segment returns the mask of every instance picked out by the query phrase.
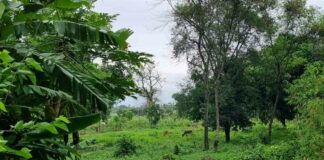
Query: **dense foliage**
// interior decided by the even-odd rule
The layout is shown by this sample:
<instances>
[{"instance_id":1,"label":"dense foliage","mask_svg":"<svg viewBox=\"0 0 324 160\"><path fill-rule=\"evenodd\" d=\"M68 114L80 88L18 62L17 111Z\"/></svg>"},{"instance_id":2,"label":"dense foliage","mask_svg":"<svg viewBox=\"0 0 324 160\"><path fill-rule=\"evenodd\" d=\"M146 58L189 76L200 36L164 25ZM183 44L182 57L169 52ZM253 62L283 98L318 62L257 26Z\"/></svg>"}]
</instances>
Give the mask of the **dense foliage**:
<instances>
[{"instance_id":1,"label":"dense foliage","mask_svg":"<svg viewBox=\"0 0 324 160\"><path fill-rule=\"evenodd\" d=\"M124 98L137 92L136 85L132 78L131 72L140 68L148 59L149 55L135 52L128 51L127 38L133 33L128 29L122 29L115 32L111 31L111 22L115 17L91 11L93 0L83 0L79 1L69 0L65 1L57 0L42 0L30 1L20 0L16 1L4 0L0 2L0 61L0 125L1 132L0 159L17 159L21 158L28 159L79 159L80 155L68 145L68 134L73 132L73 145L77 145L79 141L78 131L99 121L102 115L106 115L114 101ZM95 64L94 59L101 60L101 65Z\"/></svg>"}]
</instances>

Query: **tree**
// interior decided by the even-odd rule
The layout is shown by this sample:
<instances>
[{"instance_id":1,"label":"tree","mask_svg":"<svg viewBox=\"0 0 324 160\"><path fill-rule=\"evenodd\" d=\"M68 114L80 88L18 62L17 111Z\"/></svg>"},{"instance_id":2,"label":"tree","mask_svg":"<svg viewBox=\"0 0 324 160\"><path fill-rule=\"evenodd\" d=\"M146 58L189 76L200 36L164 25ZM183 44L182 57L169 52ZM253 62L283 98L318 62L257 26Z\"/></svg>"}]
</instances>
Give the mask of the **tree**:
<instances>
[{"instance_id":1,"label":"tree","mask_svg":"<svg viewBox=\"0 0 324 160\"><path fill-rule=\"evenodd\" d=\"M269 11L275 2L266 0L258 2L234 0L222 0L210 1L198 0L196 1L189 1L185 3L176 5L175 14L177 24L175 28L174 45L176 56L182 53L187 55L187 60L195 72L199 71L204 79L206 99L206 103L209 103L209 95L208 86L210 82L213 86L213 89L215 93L215 98L216 137L214 143L214 149L217 150L219 140L220 124L220 117L221 95L220 97L221 82L224 77L224 66L227 61L238 57L246 51L248 47L255 43L256 35L265 31L266 22L270 20ZM196 50L198 54L192 53L192 50ZM208 113L208 108L207 106L204 112ZM207 145L204 149L208 149ZM208 114L206 116L208 120Z\"/></svg>"},{"instance_id":2,"label":"tree","mask_svg":"<svg viewBox=\"0 0 324 160\"><path fill-rule=\"evenodd\" d=\"M208 133L209 123L208 121L209 117L210 95L210 84L209 80L211 73L210 67L211 63L211 59L207 52L205 47L203 47L207 45L203 38L207 35L207 30L210 26L210 22L208 20L208 16L206 11L208 8L203 3L204 2L200 0L196 1L192 1L178 4L174 7L171 1L168 1L173 8L173 12L174 20L176 24L173 29L173 37L172 39L174 56L178 58L185 54L188 65L191 72L200 74L202 78L197 78L196 80L201 82L204 87L204 110L203 108L204 116L204 150L209 150L209 142Z\"/></svg>"},{"instance_id":3,"label":"tree","mask_svg":"<svg viewBox=\"0 0 324 160\"><path fill-rule=\"evenodd\" d=\"M158 100L156 96L161 87L161 85L163 81L163 79L160 74L156 69L156 66L153 64L146 64L140 72L138 72L137 77L137 83L140 91L140 95L146 98L146 106L149 107L153 105L155 105L156 101Z\"/></svg>"},{"instance_id":4,"label":"tree","mask_svg":"<svg viewBox=\"0 0 324 160\"><path fill-rule=\"evenodd\" d=\"M255 71L254 77L258 79L254 83L259 84L261 104L260 115L261 119L269 125L268 130L268 142L271 143L273 121L275 117L279 118L285 126L285 119L290 119L294 118L294 109L285 102L284 98L287 94L285 91L288 82L291 81L290 77L298 66L302 65L303 61L293 61L302 52L302 45L303 41L307 40L307 31L309 27L306 22L313 22L313 11L306 7L306 1L302 0L290 0L279 3L283 5L278 7L283 9L282 15L276 15L275 22L267 25L271 27L266 35L266 42L267 46L263 48L259 57L256 61L258 65L254 68L251 69Z\"/></svg>"},{"instance_id":5,"label":"tree","mask_svg":"<svg viewBox=\"0 0 324 160\"><path fill-rule=\"evenodd\" d=\"M158 122L160 120L161 112L159 105L155 103L158 101L157 97L156 97L159 90L160 90L163 79L160 74L156 69L156 66L153 64L146 64L140 72L138 72L137 77L137 82L139 87L140 93L140 95L146 98L146 113L149 120L152 126L155 126Z\"/></svg>"},{"instance_id":6,"label":"tree","mask_svg":"<svg viewBox=\"0 0 324 160\"><path fill-rule=\"evenodd\" d=\"M305 124L309 127L318 129L322 129L323 132L323 125L324 103L323 96L324 90L323 86L324 74L324 65L322 61L318 61L307 65L305 72L300 76L300 78L294 81L289 87L288 91L290 95L288 99L291 104L297 105L304 120Z\"/></svg>"},{"instance_id":7,"label":"tree","mask_svg":"<svg viewBox=\"0 0 324 160\"><path fill-rule=\"evenodd\" d=\"M225 134L225 138L226 142L230 142L230 133L231 129L243 129L252 125L249 119L253 115L251 112L252 104L254 96L253 89L250 85L246 75L244 71L247 65L243 63L245 59L237 59L243 62L233 61L228 61L232 63L224 66L226 74L226 81L222 81L222 106L220 112L220 125L224 128ZM201 84L195 84L195 86L188 84L183 86L180 93L173 94L173 96L176 101L176 106L180 117L186 117L196 121L201 120L203 116L201 105L203 104L204 97L203 96L203 88ZM215 112L211 112L209 119L209 124L215 124ZM212 99L209 104L213 104L215 103ZM211 125L214 130L217 126ZM215 94L215 92L211 92L211 96ZM215 111L212 107L210 111Z\"/></svg>"},{"instance_id":8,"label":"tree","mask_svg":"<svg viewBox=\"0 0 324 160\"><path fill-rule=\"evenodd\" d=\"M0 1L0 50L8 50L11 54L8 59L8 52L1 53L4 58L1 62L1 79L6 82L0 87L6 94L1 94L1 108L4 108L2 104L6 106L7 113L1 113L1 130L4 130L3 138L8 141L8 146L15 150L23 149L29 153L36 159L42 159L46 157L54 159L66 159L68 154L72 158L71 149L63 145L55 138L75 131L74 138L78 138L76 132L100 120L100 112L108 112L112 101L123 98L136 92L136 86L130 73L120 72L128 68L130 72L136 70L145 63L149 61L147 54L128 51L127 38L133 33L128 29L123 29L116 32L111 32L109 23L113 16L91 12L92 1L83 0L79 1L60 1L56 0L42 1ZM93 63L93 58L99 58L108 63L103 66L99 66ZM12 151L6 150L0 157L10 158ZM72 118L59 118L61 114ZM23 148L36 144L28 150ZM54 144L51 148L47 147L49 143ZM118 69L108 70L113 67ZM25 138L30 140L25 143ZM48 140L42 141L43 137ZM8 65L9 61L13 63Z\"/></svg>"}]
</instances>

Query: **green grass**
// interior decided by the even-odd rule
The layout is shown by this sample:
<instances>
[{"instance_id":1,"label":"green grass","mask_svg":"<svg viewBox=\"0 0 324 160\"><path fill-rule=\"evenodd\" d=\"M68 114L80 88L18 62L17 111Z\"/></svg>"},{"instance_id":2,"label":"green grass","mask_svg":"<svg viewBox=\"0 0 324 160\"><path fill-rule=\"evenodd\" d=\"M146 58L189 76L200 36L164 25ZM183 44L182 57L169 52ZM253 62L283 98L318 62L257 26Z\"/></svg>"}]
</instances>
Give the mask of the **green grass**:
<instances>
[{"instance_id":1,"label":"green grass","mask_svg":"<svg viewBox=\"0 0 324 160\"><path fill-rule=\"evenodd\" d=\"M202 126L195 128L191 127L187 120L173 120L175 125L171 125L170 120L165 120L156 128L143 128L131 127L131 129L124 129L120 131L111 131L105 127L102 133L95 133L93 127L81 132L81 138L84 140L90 140L95 139L97 144L82 147L80 150L83 160L106 160L110 159L135 160L161 160L164 155L171 155L178 160L216 160L241 159L242 155L246 154L261 142L260 133L267 134L267 127L257 122L253 127L253 128L247 131L231 131L231 143L225 143L224 133L221 134L221 141L219 149L217 152L213 151L212 146L213 139L215 135L213 131L210 131L209 137L211 150L207 151L203 151L203 130ZM282 128L277 121L274 126L273 135L273 144L265 147L270 150L284 142L292 141L296 136L294 123L290 122L286 128ZM127 136L134 140L135 144L138 146L136 155L130 157L118 158L113 157L114 152L116 149L115 145L118 139L124 136ZM180 136L185 129L193 129L193 134L185 137ZM180 155L173 155L173 151L176 144L180 147ZM163 131L168 129L169 133L167 136L163 136Z\"/></svg>"}]
</instances>

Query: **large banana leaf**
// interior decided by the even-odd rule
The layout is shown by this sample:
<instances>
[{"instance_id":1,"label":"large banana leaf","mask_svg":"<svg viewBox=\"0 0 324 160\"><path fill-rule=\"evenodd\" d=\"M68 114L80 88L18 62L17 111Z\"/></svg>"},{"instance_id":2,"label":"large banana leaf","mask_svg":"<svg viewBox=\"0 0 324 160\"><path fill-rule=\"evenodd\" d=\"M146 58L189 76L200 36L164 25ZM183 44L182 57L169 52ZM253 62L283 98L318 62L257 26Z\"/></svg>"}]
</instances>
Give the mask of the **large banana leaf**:
<instances>
[{"instance_id":1,"label":"large banana leaf","mask_svg":"<svg viewBox=\"0 0 324 160\"><path fill-rule=\"evenodd\" d=\"M19 22L15 23L11 26L6 27L0 31L0 40L6 40L9 36L14 35L18 38L22 36L30 34L37 35L50 34L54 33L71 38L72 39L81 41L85 42L89 42L107 45L113 48L117 48L123 50L127 48L127 44L126 40L133 33L128 29L122 29L116 32L109 31L103 30L98 30L95 28L85 25L73 22L67 21L61 21L58 20L54 21L43 21L23 22Z\"/></svg>"},{"instance_id":2,"label":"large banana leaf","mask_svg":"<svg viewBox=\"0 0 324 160\"><path fill-rule=\"evenodd\" d=\"M37 132L33 131L29 133L26 134L27 138L32 140L33 139L38 139L51 138L68 134L76 131L81 130L91 125L99 122L101 118L100 114L98 112L97 114L93 114L84 116L73 117L68 119L70 123L67 124L67 127L68 131L65 130L61 128L56 128L57 132L56 134L47 129L42 130Z\"/></svg>"},{"instance_id":3,"label":"large banana leaf","mask_svg":"<svg viewBox=\"0 0 324 160\"><path fill-rule=\"evenodd\" d=\"M50 71L53 83L54 83L54 87L58 89L68 93L72 95L74 100L78 101L82 105L86 107L90 107L88 112L95 112L98 110L105 112L107 111L109 104L109 100L104 96L105 92L108 92L108 89L103 85L101 83L96 77L90 77L86 74L82 73L80 70L76 69L77 64L73 65L69 65L69 62L63 61L57 61L52 59L52 54L34 54L42 60L44 65L48 64L54 66L52 71ZM95 87L100 86L101 88Z\"/></svg>"}]
</instances>

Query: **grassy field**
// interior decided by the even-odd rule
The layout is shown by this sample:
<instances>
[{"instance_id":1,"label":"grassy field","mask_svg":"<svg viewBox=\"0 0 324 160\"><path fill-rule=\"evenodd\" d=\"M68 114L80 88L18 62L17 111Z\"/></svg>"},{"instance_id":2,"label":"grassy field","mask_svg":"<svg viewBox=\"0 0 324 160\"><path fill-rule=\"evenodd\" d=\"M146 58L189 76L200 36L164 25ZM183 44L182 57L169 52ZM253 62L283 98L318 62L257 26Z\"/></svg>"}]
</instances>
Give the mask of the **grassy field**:
<instances>
[{"instance_id":1,"label":"grassy field","mask_svg":"<svg viewBox=\"0 0 324 160\"><path fill-rule=\"evenodd\" d=\"M168 119L163 121L155 128L146 127L145 125L133 126L128 129L123 129L119 131L114 131L106 126L102 130L100 133L96 133L93 127L81 132L81 137L83 141L80 151L82 155L82 160L101 160L114 159L137 160L154 160L173 159L169 157L179 160L208 160L243 159L242 157L249 157L249 154L258 154L252 152L261 145L264 152L275 150L290 141L294 140L295 134L295 126L293 122L288 123L287 128L282 128L278 122L275 123L273 134L273 145L266 146L261 144L260 133L267 133L267 127L259 123L255 124L252 129L245 131L235 131L231 132L231 143L224 143L224 134L220 135L222 139L220 149L216 152L211 149L210 151L203 151L203 129L201 125L197 127L192 127L190 121L186 120L176 120ZM113 156L116 149L116 142L125 135L133 140L137 146L137 153L134 155L129 157L117 158ZM194 134L188 136L182 137L183 130L192 129ZM180 149L180 155L173 155L175 145L178 145ZM212 143L214 133L210 130L210 143ZM92 141L95 140L95 144L84 145L86 141ZM164 130L168 130L168 135L163 135ZM135 124L137 120L135 119L132 123ZM170 121L174 122L174 125L171 125Z\"/></svg>"}]
</instances>

